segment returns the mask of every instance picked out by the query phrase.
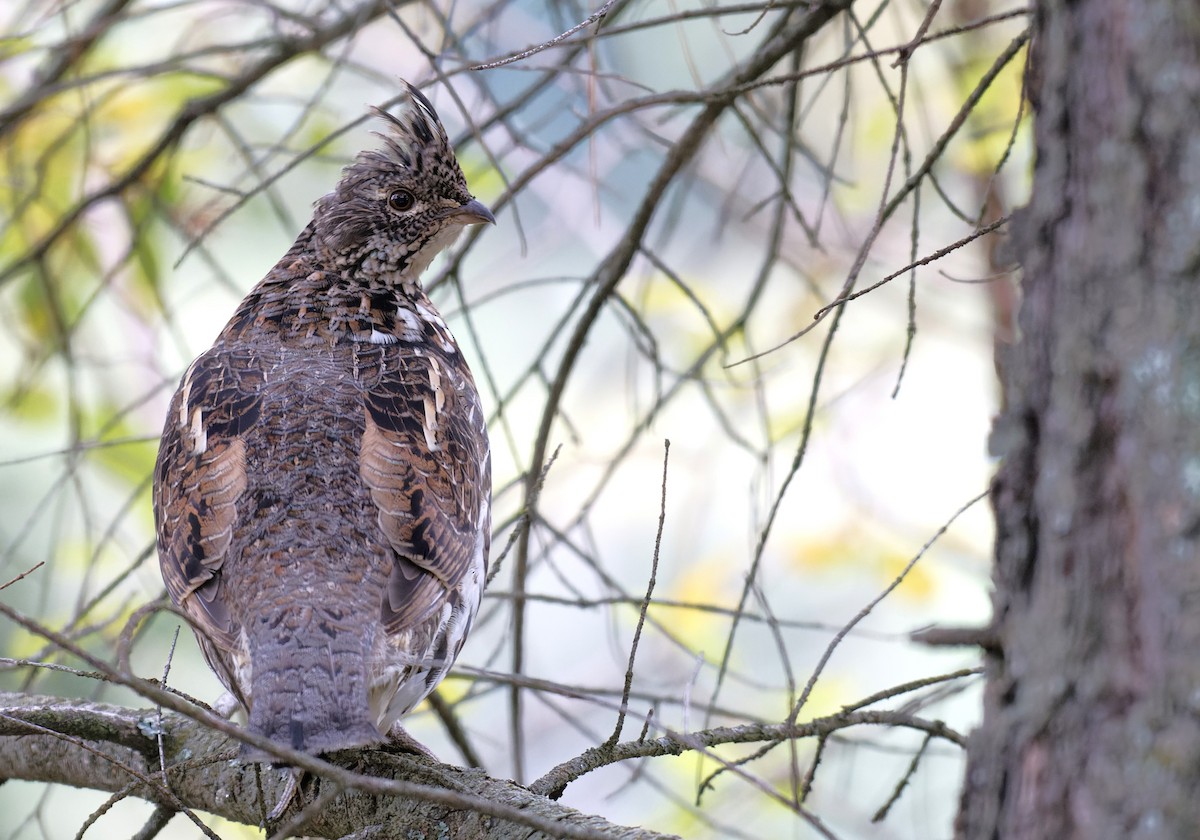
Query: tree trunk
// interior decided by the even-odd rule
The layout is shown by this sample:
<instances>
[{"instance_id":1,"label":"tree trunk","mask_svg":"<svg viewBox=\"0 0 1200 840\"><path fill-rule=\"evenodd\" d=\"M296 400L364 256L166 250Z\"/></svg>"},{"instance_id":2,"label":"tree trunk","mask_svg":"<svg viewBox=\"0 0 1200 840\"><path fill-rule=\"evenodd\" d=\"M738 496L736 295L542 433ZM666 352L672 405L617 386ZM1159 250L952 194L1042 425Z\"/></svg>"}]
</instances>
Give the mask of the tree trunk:
<instances>
[{"instance_id":1,"label":"tree trunk","mask_svg":"<svg viewBox=\"0 0 1200 840\"><path fill-rule=\"evenodd\" d=\"M1194 0L1043 0L1037 7L1029 89L1036 111L1037 160L1032 201L1014 227L1014 243L1024 268L1020 341L1004 365L1007 408L996 424L992 442L1003 460L992 491L997 523L994 614L983 723L971 739L957 832L963 838L1185 838L1200 832L1200 439L1200 7Z\"/></svg>"}]
</instances>

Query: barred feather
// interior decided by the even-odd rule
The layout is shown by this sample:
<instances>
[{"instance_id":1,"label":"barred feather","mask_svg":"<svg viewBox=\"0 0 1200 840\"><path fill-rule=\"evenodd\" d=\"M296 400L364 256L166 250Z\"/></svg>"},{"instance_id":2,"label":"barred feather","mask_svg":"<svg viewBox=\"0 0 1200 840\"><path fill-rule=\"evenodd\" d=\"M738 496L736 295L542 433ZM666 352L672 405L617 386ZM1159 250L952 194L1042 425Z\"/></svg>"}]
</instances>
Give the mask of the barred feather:
<instances>
[{"instance_id":1,"label":"barred feather","mask_svg":"<svg viewBox=\"0 0 1200 840\"><path fill-rule=\"evenodd\" d=\"M460 651L483 594L490 531L490 450L479 395L453 337L420 286L419 273L468 224L493 221L490 214L470 193L435 111L411 85L399 116L385 115L385 149L363 152L344 172L335 190L317 202L313 219L284 257L246 297L212 347L189 367L168 411L155 473L154 502L161 570L171 597L193 618L207 662L249 712L249 728L286 745L316 753L379 742L395 721L433 690ZM263 760L258 750L243 750L244 758Z\"/></svg>"}]
</instances>

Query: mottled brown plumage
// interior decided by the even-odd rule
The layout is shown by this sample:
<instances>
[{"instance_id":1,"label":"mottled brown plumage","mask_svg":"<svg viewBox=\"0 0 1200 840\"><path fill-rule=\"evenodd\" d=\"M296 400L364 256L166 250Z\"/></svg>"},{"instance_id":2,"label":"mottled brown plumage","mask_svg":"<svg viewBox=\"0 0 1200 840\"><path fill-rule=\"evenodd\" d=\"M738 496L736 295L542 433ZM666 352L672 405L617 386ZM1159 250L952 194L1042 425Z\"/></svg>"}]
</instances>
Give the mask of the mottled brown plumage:
<instances>
[{"instance_id":1,"label":"mottled brown plumage","mask_svg":"<svg viewBox=\"0 0 1200 840\"><path fill-rule=\"evenodd\" d=\"M484 584L490 529L490 459L484 417L470 372L450 332L419 285L419 273L466 225L494 221L469 192L443 128L427 99L410 86L398 117L376 112L388 122L382 150L362 152L344 172L335 190L318 201L313 217L287 254L245 298L210 350L192 363L170 405L156 467L154 497L160 564L168 592L193 620L208 664L248 711L250 729L292 748L317 753L381 742L396 721L435 688L457 655L477 610ZM265 753L243 748L244 758L263 761Z\"/></svg>"}]
</instances>

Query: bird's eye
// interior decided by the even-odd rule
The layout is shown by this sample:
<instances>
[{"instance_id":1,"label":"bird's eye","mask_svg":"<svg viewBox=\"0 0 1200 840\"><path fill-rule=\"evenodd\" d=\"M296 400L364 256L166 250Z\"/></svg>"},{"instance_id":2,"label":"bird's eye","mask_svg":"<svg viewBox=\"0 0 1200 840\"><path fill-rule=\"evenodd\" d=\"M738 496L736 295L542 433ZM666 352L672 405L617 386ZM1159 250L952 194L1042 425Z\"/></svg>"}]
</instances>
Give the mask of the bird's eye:
<instances>
[{"instance_id":1,"label":"bird's eye","mask_svg":"<svg viewBox=\"0 0 1200 840\"><path fill-rule=\"evenodd\" d=\"M398 211L405 211L411 208L415 204L415 199L412 193L406 190L395 190L388 196L388 204L391 209Z\"/></svg>"}]
</instances>

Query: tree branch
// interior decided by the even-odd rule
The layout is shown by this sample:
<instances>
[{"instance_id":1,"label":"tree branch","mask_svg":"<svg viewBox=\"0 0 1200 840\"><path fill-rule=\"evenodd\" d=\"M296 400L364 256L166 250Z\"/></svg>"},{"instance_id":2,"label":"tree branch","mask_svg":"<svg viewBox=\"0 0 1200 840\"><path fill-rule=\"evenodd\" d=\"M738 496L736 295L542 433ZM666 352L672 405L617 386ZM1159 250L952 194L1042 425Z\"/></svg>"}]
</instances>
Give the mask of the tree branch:
<instances>
[{"instance_id":1,"label":"tree branch","mask_svg":"<svg viewBox=\"0 0 1200 840\"><path fill-rule=\"evenodd\" d=\"M161 726L170 790L177 802L140 779L161 778L158 762L158 713L89 701L0 692L0 777L62 784L141 797L175 811L179 804L246 824L260 824L283 795L291 770L236 762L237 742L183 715L164 711ZM328 805L309 814L302 832L317 837L339 837L373 826L384 836L443 836L487 838L548 837L635 840L653 840L670 836L644 829L622 827L566 807L508 781L493 779L481 771L436 764L423 758L377 750L353 750L335 754L338 765L381 782L401 782L445 791L445 797L413 798L367 789L346 788L330 797L330 788L344 787L344 782L305 773L298 794L279 817L282 822L295 817L316 797L328 797ZM519 811L525 819L515 822L493 816L497 805L504 811Z\"/></svg>"},{"instance_id":2,"label":"tree branch","mask_svg":"<svg viewBox=\"0 0 1200 840\"><path fill-rule=\"evenodd\" d=\"M531 790L556 798L560 796L570 782L600 767L630 759L658 756L677 755L722 744L738 743L779 742L797 738L826 737L842 729L860 725L898 726L925 732L930 737L941 737L961 747L966 747L966 737L942 723L894 711L856 711L840 713L820 718L804 724L745 724L686 733L669 732L660 738L636 740L589 749L579 756L557 766L529 786Z\"/></svg>"}]
</instances>

